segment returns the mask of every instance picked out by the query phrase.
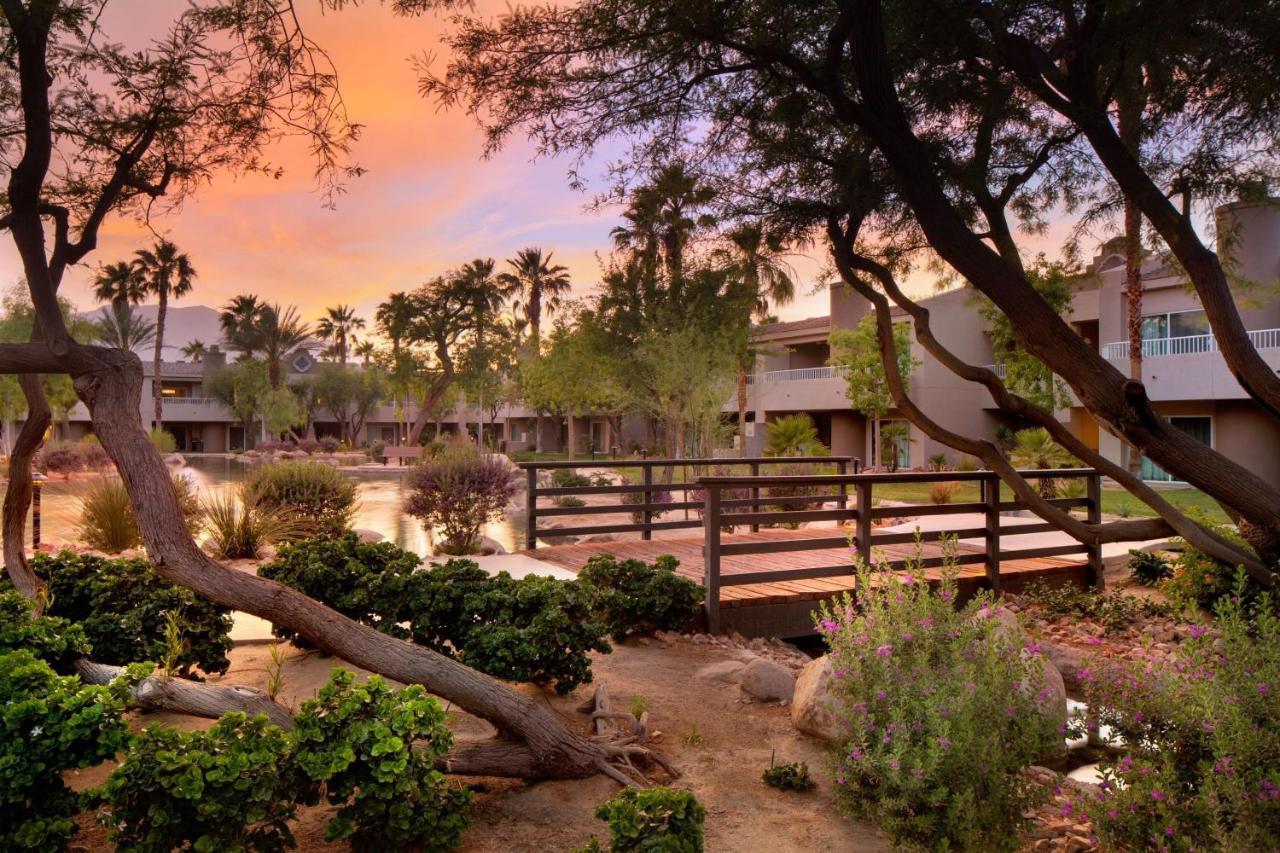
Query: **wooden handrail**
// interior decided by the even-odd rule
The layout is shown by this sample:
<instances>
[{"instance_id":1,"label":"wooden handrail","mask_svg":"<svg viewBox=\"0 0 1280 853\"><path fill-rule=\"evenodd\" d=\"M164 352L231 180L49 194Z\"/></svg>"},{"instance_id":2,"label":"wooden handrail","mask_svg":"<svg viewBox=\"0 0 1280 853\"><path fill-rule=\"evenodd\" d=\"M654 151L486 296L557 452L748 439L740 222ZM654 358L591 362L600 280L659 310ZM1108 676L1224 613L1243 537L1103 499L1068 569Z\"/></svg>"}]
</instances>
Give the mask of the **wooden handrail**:
<instances>
[{"instance_id":1,"label":"wooden handrail","mask_svg":"<svg viewBox=\"0 0 1280 853\"><path fill-rule=\"evenodd\" d=\"M847 456L780 456L771 457L684 458L680 459L658 458L649 458L618 460L558 460L523 462L516 463L518 467L527 470L531 469L548 470L582 468L615 468L701 466L722 466L801 463L827 463L832 464L860 462L857 457Z\"/></svg>"}]
</instances>

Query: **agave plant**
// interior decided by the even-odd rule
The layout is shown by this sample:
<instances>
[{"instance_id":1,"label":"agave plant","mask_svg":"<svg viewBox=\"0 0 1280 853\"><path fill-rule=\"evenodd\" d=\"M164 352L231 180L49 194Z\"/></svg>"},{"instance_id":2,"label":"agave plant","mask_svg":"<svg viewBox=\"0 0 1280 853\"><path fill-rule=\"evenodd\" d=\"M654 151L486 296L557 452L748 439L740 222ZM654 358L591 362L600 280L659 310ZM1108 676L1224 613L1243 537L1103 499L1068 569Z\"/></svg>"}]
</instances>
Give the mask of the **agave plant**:
<instances>
[{"instance_id":1,"label":"agave plant","mask_svg":"<svg viewBox=\"0 0 1280 853\"><path fill-rule=\"evenodd\" d=\"M265 546L291 539L299 528L292 516L273 508L247 501L238 491L227 490L213 495L203 502L203 522L208 535L204 546L215 556L222 559L257 559Z\"/></svg>"}]
</instances>

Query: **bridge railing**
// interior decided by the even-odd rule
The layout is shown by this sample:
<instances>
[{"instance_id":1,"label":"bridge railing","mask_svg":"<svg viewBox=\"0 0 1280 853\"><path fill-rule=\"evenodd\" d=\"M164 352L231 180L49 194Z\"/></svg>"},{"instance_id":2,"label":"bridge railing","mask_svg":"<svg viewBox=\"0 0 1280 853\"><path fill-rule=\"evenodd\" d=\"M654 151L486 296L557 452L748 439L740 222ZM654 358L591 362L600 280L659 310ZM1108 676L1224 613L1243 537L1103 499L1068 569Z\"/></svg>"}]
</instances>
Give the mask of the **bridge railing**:
<instances>
[{"instance_id":1,"label":"bridge railing","mask_svg":"<svg viewBox=\"0 0 1280 853\"><path fill-rule=\"evenodd\" d=\"M1101 573L1101 548L1095 543L1012 549L1002 548L1001 534L1025 535L1059 530L1048 522L1001 526L1002 512L1028 509L1022 500L1002 500L999 477L990 470L784 476L702 476L696 483L702 494L705 605L708 628L719 631L720 587L850 576L851 559L825 566L721 574L721 559L732 556L761 555L851 547L864 562L871 563L876 548L905 543L983 538L984 551L927 557L909 561L921 568L934 568L949 562L956 565L985 564L988 585L999 590L1001 561L1085 554L1088 562L1087 581L1093 587ZM977 482L980 500L960 503L874 506L874 488L881 484L929 484L943 482ZM1065 510L1084 508L1088 521L1096 524L1101 519L1101 477L1094 469L1021 470L1027 480L1085 480L1085 496L1050 499L1051 504ZM794 539L722 541L722 532L737 527L796 523L833 520L839 528L852 526L854 532ZM874 521L903 516L920 517L981 513L983 525L934 531L876 532ZM793 505L830 502L834 490L843 493L852 487L855 502L842 501L834 507L796 510ZM900 559L876 563L884 569L903 569L908 561ZM740 497L747 489L754 495L772 491L775 496L760 501ZM778 497L789 493L800 493L798 497Z\"/></svg>"},{"instance_id":2,"label":"bridge railing","mask_svg":"<svg viewBox=\"0 0 1280 853\"><path fill-rule=\"evenodd\" d=\"M639 533L642 539L650 540L654 531L703 528L703 522L697 515L703 507L702 488L697 478L707 470L738 469L748 476L760 476L763 469L781 464L809 466L816 470L835 469L835 476L846 476L859 470L861 460L847 456L803 456L793 457L714 458L547 461L519 463L527 478L526 507L526 548L535 549L540 539L622 533ZM639 482L561 486L539 484L542 472L593 470L597 469L631 473L639 469ZM617 502L579 506L539 506L539 499L578 498L601 495L619 497ZM601 523L550 528L540 525L539 521L567 516L605 516ZM779 502L756 487L748 487L747 504L757 509ZM838 500L840 507L848 504L847 486L837 486L833 494L821 500ZM655 472L659 469L671 469L671 482L663 482ZM678 510L685 510L682 518L662 520L661 515ZM630 515L632 520L624 522L606 516ZM627 503L624 496L640 494L636 502ZM751 523L751 530L759 530L758 524ZM672 500L657 500L667 494Z\"/></svg>"}]
</instances>

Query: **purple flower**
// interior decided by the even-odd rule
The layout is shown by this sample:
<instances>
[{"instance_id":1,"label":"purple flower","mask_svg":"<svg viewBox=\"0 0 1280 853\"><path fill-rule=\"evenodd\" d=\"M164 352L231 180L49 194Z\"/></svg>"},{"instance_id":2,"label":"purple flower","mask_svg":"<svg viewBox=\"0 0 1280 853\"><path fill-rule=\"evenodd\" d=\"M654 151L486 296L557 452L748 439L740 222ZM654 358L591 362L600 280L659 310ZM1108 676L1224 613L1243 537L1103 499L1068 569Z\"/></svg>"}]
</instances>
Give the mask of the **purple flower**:
<instances>
[{"instance_id":1,"label":"purple flower","mask_svg":"<svg viewBox=\"0 0 1280 853\"><path fill-rule=\"evenodd\" d=\"M912 639L912 635L908 632L904 632L901 640L905 643L909 643Z\"/></svg>"},{"instance_id":2,"label":"purple flower","mask_svg":"<svg viewBox=\"0 0 1280 853\"><path fill-rule=\"evenodd\" d=\"M1225 756L1217 761L1213 768L1214 772L1229 776L1234 775L1234 769L1232 766L1230 756Z\"/></svg>"},{"instance_id":3,"label":"purple flower","mask_svg":"<svg viewBox=\"0 0 1280 853\"><path fill-rule=\"evenodd\" d=\"M882 701L886 699L887 695L886 691L882 690L878 690L876 694L876 699Z\"/></svg>"},{"instance_id":4,"label":"purple flower","mask_svg":"<svg viewBox=\"0 0 1280 853\"><path fill-rule=\"evenodd\" d=\"M878 647L876 650L876 655L882 658L890 656L893 650L893 644L886 644Z\"/></svg>"},{"instance_id":5,"label":"purple flower","mask_svg":"<svg viewBox=\"0 0 1280 853\"><path fill-rule=\"evenodd\" d=\"M835 633L838 627L838 623L833 620L822 620L819 625L820 632L828 634Z\"/></svg>"},{"instance_id":6,"label":"purple flower","mask_svg":"<svg viewBox=\"0 0 1280 853\"><path fill-rule=\"evenodd\" d=\"M852 760L857 761L861 761L863 758L863 752L859 747L855 746L851 748L849 755Z\"/></svg>"},{"instance_id":7,"label":"purple flower","mask_svg":"<svg viewBox=\"0 0 1280 853\"><path fill-rule=\"evenodd\" d=\"M1167 826L1164 831L1165 836L1170 838L1174 837L1175 831L1173 826Z\"/></svg>"},{"instance_id":8,"label":"purple flower","mask_svg":"<svg viewBox=\"0 0 1280 853\"><path fill-rule=\"evenodd\" d=\"M952 600L954 596L954 594L951 590L947 589L941 589L938 594L941 599L948 602Z\"/></svg>"},{"instance_id":9,"label":"purple flower","mask_svg":"<svg viewBox=\"0 0 1280 853\"><path fill-rule=\"evenodd\" d=\"M1194 638L1199 638L1204 636L1208 631L1207 627L1196 625L1190 625L1188 629L1189 634Z\"/></svg>"},{"instance_id":10,"label":"purple flower","mask_svg":"<svg viewBox=\"0 0 1280 853\"><path fill-rule=\"evenodd\" d=\"M937 739L937 742L940 747L944 749L951 747L951 742L948 738L939 736Z\"/></svg>"},{"instance_id":11,"label":"purple flower","mask_svg":"<svg viewBox=\"0 0 1280 853\"><path fill-rule=\"evenodd\" d=\"M1024 649L1030 656L1039 656L1042 652L1042 648L1036 641L1030 641L1025 645Z\"/></svg>"},{"instance_id":12,"label":"purple flower","mask_svg":"<svg viewBox=\"0 0 1280 853\"><path fill-rule=\"evenodd\" d=\"M1164 802L1166 799L1166 795L1161 791L1157 789L1150 792L1150 796L1154 801L1159 802Z\"/></svg>"},{"instance_id":13,"label":"purple flower","mask_svg":"<svg viewBox=\"0 0 1280 853\"><path fill-rule=\"evenodd\" d=\"M1269 692L1269 688L1268 684L1264 683L1258 683L1258 690L1259 694L1263 695L1267 695Z\"/></svg>"}]
</instances>

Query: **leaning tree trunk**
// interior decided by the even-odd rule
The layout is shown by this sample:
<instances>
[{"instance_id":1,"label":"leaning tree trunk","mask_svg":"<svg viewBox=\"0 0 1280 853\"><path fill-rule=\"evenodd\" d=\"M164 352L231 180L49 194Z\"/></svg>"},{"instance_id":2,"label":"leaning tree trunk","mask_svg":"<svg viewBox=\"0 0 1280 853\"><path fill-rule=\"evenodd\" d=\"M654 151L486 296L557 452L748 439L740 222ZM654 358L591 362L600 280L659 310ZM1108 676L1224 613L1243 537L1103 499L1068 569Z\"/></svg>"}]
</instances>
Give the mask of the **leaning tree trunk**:
<instances>
[{"instance_id":1,"label":"leaning tree trunk","mask_svg":"<svg viewBox=\"0 0 1280 853\"><path fill-rule=\"evenodd\" d=\"M124 479L150 559L161 576L226 607L247 612L293 631L317 647L352 664L405 683L422 684L435 695L493 723L500 733L498 741L469 748L453 763L454 770L526 778L582 778L601 772L629 782L612 764L650 755L643 747L590 740L569 730L547 707L492 678L422 646L398 640L344 616L300 592L267 579L236 571L214 561L198 548L187 531L169 473L137 422L136 408L143 378L136 359L129 353L94 348L92 355L102 363L75 376L76 389L89 408L93 426Z\"/></svg>"},{"instance_id":2,"label":"leaning tree trunk","mask_svg":"<svg viewBox=\"0 0 1280 853\"><path fill-rule=\"evenodd\" d=\"M28 414L9 457L9 476L3 508L3 541L4 561L10 580L22 595L33 602L38 609L43 610L43 584L29 568L26 558L24 545L26 516L32 502L33 491L31 465L43 442L43 438L52 421L51 412L38 375L26 374L18 376L18 380L27 403Z\"/></svg>"},{"instance_id":3,"label":"leaning tree trunk","mask_svg":"<svg viewBox=\"0 0 1280 853\"><path fill-rule=\"evenodd\" d=\"M290 729L292 722L292 713L260 690L242 685L213 685L185 679L153 675L141 680L129 690L135 702L148 709L215 719L230 711L240 711L251 717L260 714L266 714L271 723ZM105 685L126 674L125 668L82 659L75 662L76 672L86 684Z\"/></svg>"},{"instance_id":4,"label":"leaning tree trunk","mask_svg":"<svg viewBox=\"0 0 1280 853\"><path fill-rule=\"evenodd\" d=\"M162 379L161 374L163 337L167 311L167 292L164 288L159 291L156 327L156 333L153 357L153 375L152 384L154 411L153 425L156 430L162 429Z\"/></svg>"},{"instance_id":5,"label":"leaning tree trunk","mask_svg":"<svg viewBox=\"0 0 1280 853\"><path fill-rule=\"evenodd\" d=\"M1141 277L1142 250L1141 232L1142 222L1141 211L1133 199L1126 196L1123 208L1125 271L1125 288L1130 379L1138 383L1143 382L1143 289ZM1136 157L1139 153L1140 145L1142 106L1129 86L1124 86L1119 94L1118 129L1121 140ZM1127 468L1136 477L1141 471L1141 449L1128 442Z\"/></svg>"}]
</instances>

